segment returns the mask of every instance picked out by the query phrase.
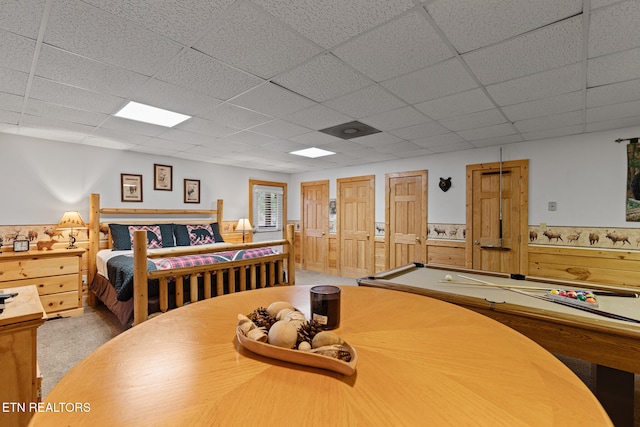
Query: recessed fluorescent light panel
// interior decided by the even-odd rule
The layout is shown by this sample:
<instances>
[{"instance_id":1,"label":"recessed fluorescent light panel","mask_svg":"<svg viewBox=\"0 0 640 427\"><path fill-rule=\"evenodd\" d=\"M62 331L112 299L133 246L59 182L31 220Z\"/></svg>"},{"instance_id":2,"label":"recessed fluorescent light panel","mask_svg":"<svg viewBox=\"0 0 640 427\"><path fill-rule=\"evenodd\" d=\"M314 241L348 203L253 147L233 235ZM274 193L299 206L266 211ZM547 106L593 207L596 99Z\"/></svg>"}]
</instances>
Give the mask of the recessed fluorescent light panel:
<instances>
[{"instance_id":1,"label":"recessed fluorescent light panel","mask_svg":"<svg viewBox=\"0 0 640 427\"><path fill-rule=\"evenodd\" d=\"M316 158L335 154L336 153L330 151L312 147L313 148L309 148L301 150L290 152L290 154L291 154L312 158Z\"/></svg>"},{"instance_id":2,"label":"recessed fluorescent light panel","mask_svg":"<svg viewBox=\"0 0 640 427\"><path fill-rule=\"evenodd\" d=\"M115 114L115 116L152 124L168 127L172 127L190 118L190 116L174 112L151 106L131 101L128 104Z\"/></svg>"}]
</instances>

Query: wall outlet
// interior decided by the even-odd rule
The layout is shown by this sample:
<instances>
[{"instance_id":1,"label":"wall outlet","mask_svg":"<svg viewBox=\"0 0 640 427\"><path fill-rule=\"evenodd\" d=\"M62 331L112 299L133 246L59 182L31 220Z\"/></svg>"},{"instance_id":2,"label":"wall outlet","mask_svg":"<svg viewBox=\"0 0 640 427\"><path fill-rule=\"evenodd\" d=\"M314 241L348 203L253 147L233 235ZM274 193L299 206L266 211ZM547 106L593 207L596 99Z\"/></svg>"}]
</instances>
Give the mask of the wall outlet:
<instances>
[{"instance_id":1,"label":"wall outlet","mask_svg":"<svg viewBox=\"0 0 640 427\"><path fill-rule=\"evenodd\" d=\"M87 282L87 275L82 275L82 284L85 284L86 286Z\"/></svg>"},{"instance_id":2,"label":"wall outlet","mask_svg":"<svg viewBox=\"0 0 640 427\"><path fill-rule=\"evenodd\" d=\"M548 210L551 211L556 211L557 209L557 202L548 202Z\"/></svg>"}]
</instances>

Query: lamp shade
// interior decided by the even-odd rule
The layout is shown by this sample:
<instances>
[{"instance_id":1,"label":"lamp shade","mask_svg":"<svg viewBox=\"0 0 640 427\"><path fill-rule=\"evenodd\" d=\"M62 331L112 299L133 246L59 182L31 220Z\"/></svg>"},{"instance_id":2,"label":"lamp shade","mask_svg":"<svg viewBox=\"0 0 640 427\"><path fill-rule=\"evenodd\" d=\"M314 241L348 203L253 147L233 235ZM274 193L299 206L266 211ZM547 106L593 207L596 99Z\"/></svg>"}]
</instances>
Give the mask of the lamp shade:
<instances>
[{"instance_id":1,"label":"lamp shade","mask_svg":"<svg viewBox=\"0 0 640 427\"><path fill-rule=\"evenodd\" d=\"M248 218L243 218L238 221L237 227L236 225L236 231L242 231L243 233L248 230L252 230L252 226Z\"/></svg>"},{"instance_id":2,"label":"lamp shade","mask_svg":"<svg viewBox=\"0 0 640 427\"><path fill-rule=\"evenodd\" d=\"M56 227L59 229L83 228L87 226L86 225L83 220L78 211L66 211Z\"/></svg>"}]
</instances>

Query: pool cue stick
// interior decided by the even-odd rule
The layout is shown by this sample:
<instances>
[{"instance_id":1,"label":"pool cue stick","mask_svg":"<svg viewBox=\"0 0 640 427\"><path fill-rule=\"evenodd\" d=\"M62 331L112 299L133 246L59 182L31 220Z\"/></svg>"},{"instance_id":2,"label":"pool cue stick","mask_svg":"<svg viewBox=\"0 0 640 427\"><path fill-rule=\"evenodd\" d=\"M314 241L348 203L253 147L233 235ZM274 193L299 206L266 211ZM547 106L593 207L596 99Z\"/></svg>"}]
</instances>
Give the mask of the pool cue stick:
<instances>
[{"instance_id":1,"label":"pool cue stick","mask_svg":"<svg viewBox=\"0 0 640 427\"><path fill-rule=\"evenodd\" d=\"M542 295L538 295L527 292L520 289L514 289L507 286L502 286L485 281L461 275L457 275L460 277L485 284L505 289L513 292L522 294L531 297L554 303L573 308L609 318L634 323L640 323L640 320L608 312L598 309L589 307L576 305L566 302L558 300Z\"/></svg>"},{"instance_id":2,"label":"pool cue stick","mask_svg":"<svg viewBox=\"0 0 640 427\"><path fill-rule=\"evenodd\" d=\"M474 281L479 283L460 282L459 284L479 285L481 283L486 286L491 286L501 288L531 289L532 290L547 290L558 289L555 287L539 287L512 285L501 285L492 283L469 277L462 275L457 275L459 277ZM627 297L638 298L638 294L631 291L626 292L620 291L618 292L614 291L602 290L582 289L587 290L595 295L615 297Z\"/></svg>"},{"instance_id":3,"label":"pool cue stick","mask_svg":"<svg viewBox=\"0 0 640 427\"><path fill-rule=\"evenodd\" d=\"M549 290L553 288L545 287L526 286L516 285L509 285L487 284L474 282L456 281L440 280L441 283L447 283L460 285L481 286L504 288L514 288L534 290Z\"/></svg>"}]
</instances>

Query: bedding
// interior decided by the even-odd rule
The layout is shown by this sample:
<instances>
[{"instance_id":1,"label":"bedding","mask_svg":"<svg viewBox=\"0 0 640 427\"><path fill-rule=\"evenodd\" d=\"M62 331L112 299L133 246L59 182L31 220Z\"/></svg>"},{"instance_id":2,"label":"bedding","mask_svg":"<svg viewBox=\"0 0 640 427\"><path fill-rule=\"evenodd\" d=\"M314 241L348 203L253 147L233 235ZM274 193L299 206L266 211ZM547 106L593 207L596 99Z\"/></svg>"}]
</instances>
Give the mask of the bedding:
<instances>
[{"instance_id":1,"label":"bedding","mask_svg":"<svg viewBox=\"0 0 640 427\"><path fill-rule=\"evenodd\" d=\"M221 252L210 254L200 254L147 259L147 271L161 270L206 265L222 262L256 258L280 253L269 247L260 248L232 251ZM116 291L116 296L118 301L126 301L133 297L133 278L134 274L133 257L131 254L123 254L119 253L115 255L107 256L106 267L106 276Z\"/></svg>"}]
</instances>

